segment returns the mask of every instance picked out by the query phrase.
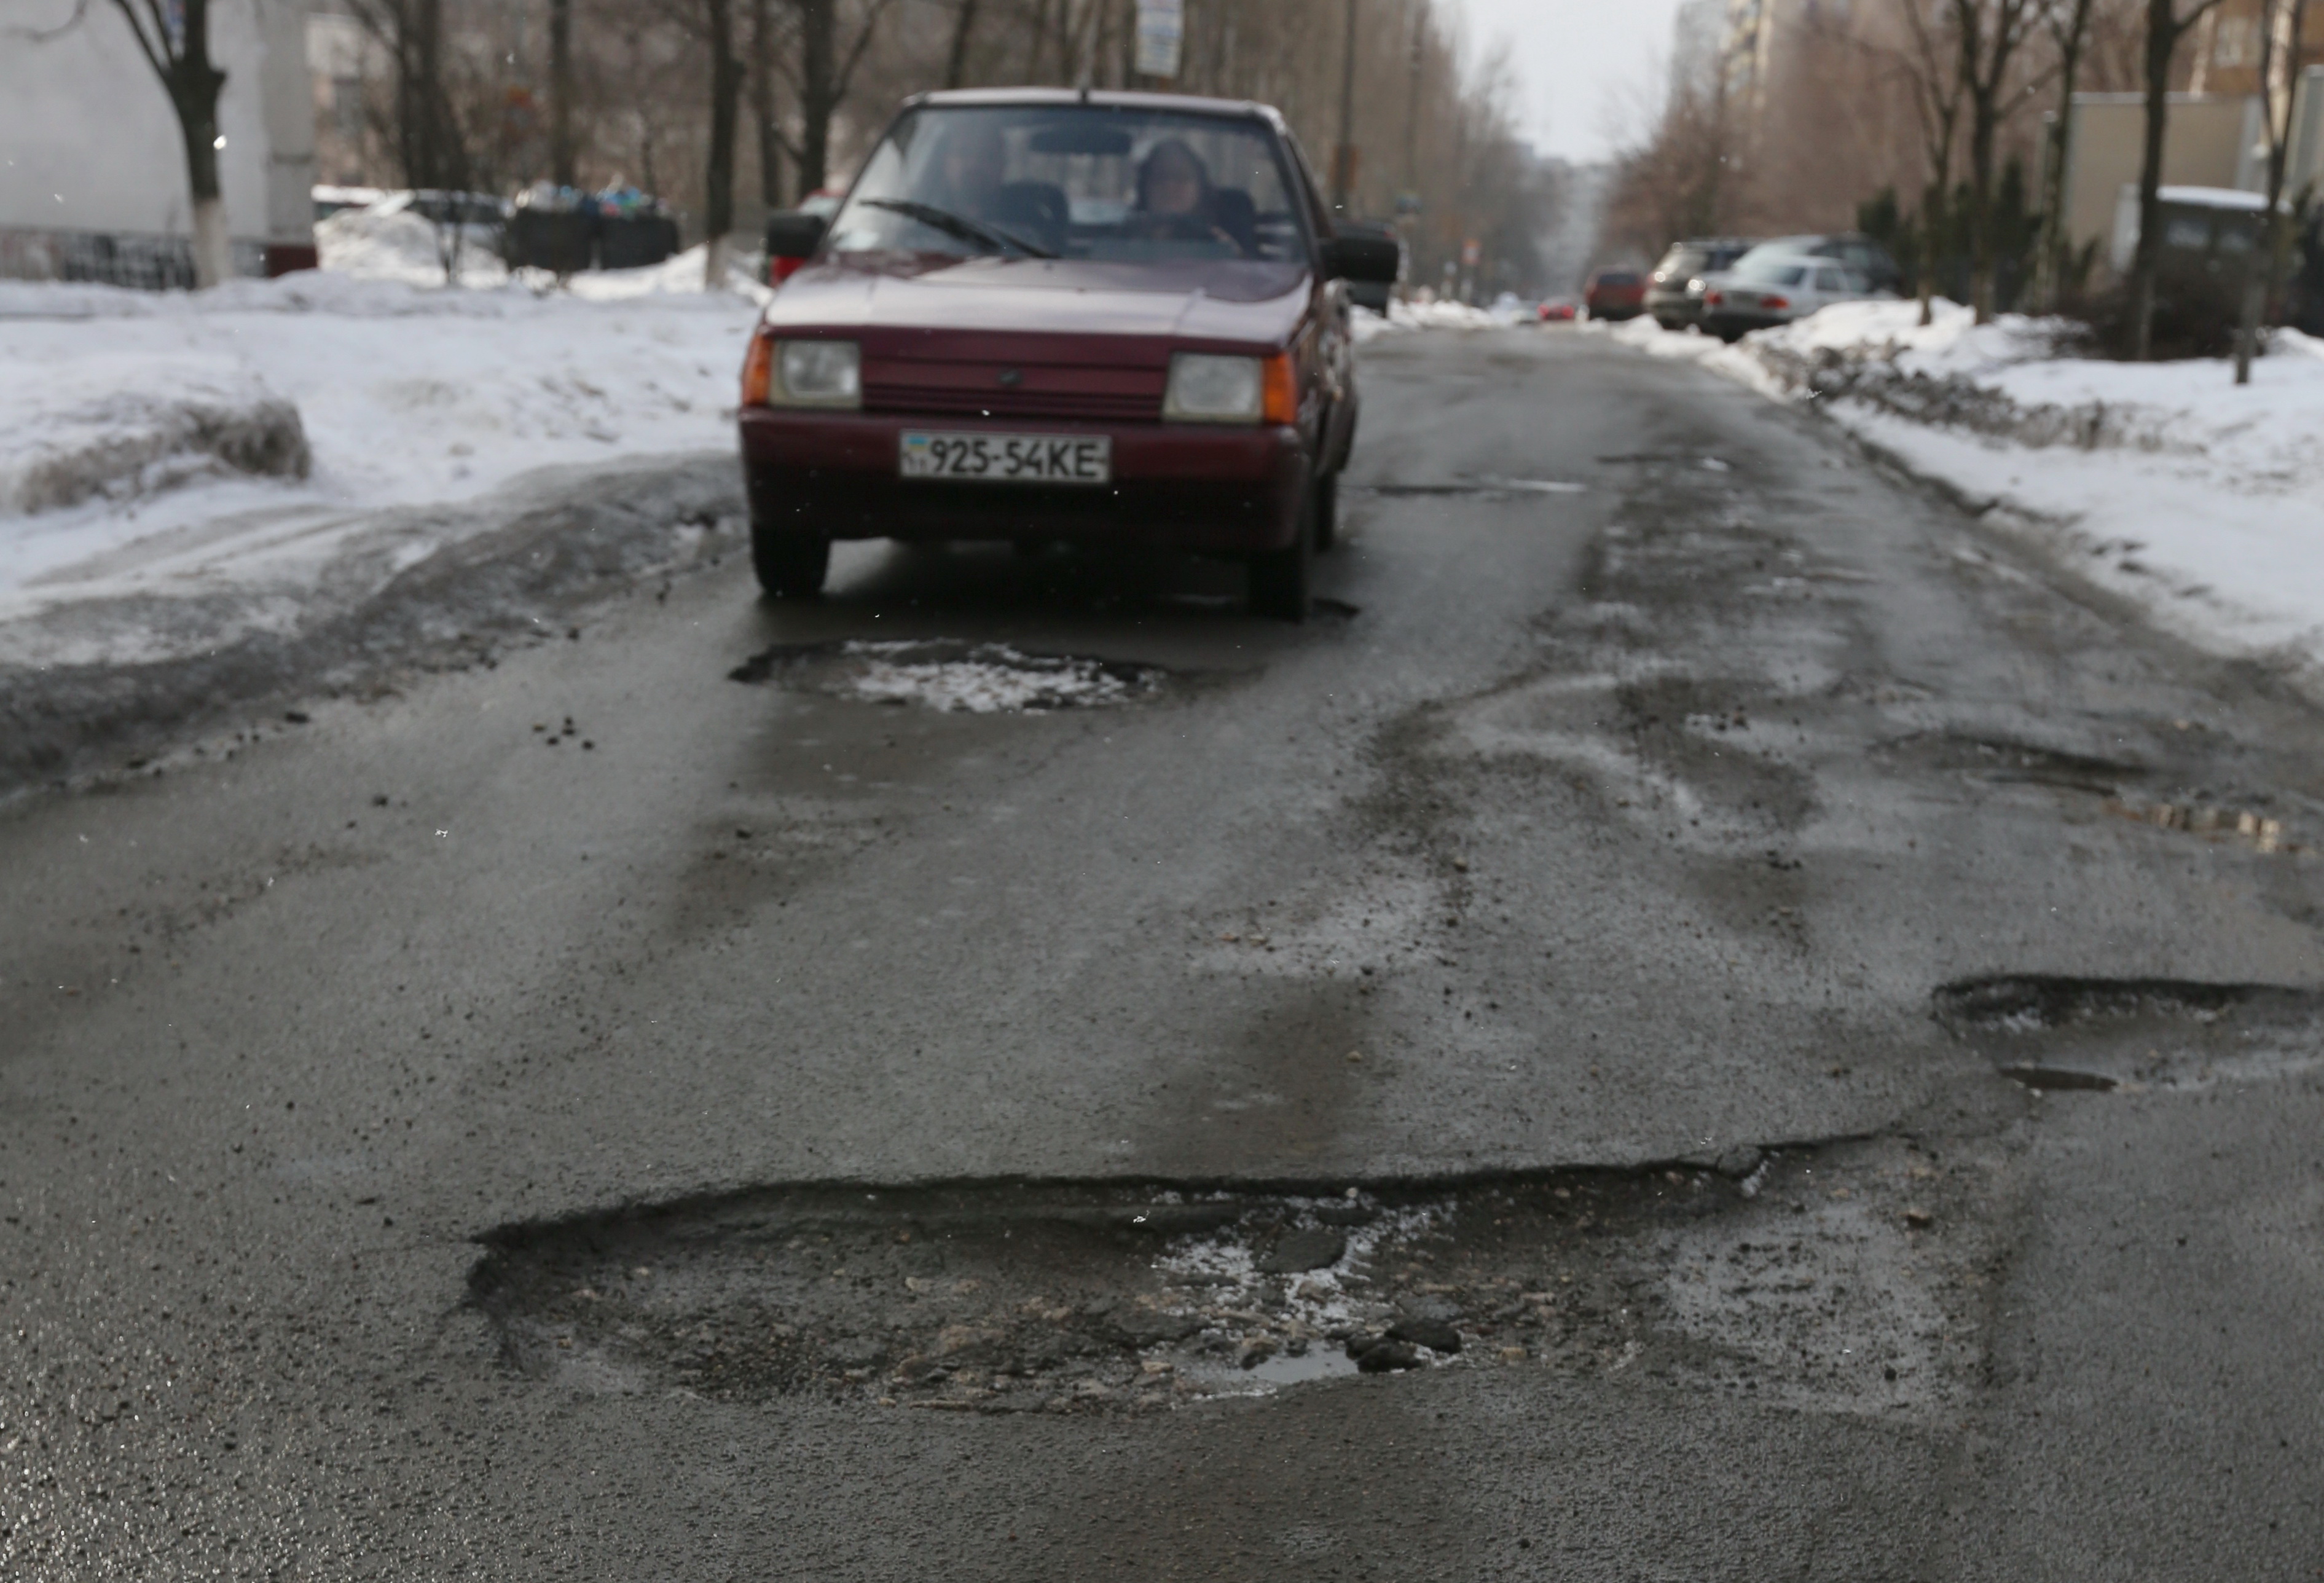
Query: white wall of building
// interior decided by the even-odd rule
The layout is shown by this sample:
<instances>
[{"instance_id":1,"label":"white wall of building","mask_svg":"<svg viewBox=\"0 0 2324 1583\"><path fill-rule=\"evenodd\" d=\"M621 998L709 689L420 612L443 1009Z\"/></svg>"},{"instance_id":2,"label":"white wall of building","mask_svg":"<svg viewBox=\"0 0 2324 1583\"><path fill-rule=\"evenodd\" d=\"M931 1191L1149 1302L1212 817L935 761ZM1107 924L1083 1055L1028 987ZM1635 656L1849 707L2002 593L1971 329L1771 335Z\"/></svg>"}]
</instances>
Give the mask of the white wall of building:
<instances>
[{"instance_id":1,"label":"white wall of building","mask_svg":"<svg viewBox=\"0 0 2324 1583\"><path fill-rule=\"evenodd\" d=\"M78 23L45 39L30 36L69 21L75 0L5 0L0 14L9 26L0 41L0 230L183 236L190 232L190 205L182 142L169 98L112 0L90 0ZM230 235L240 243L310 244L315 125L304 40L307 0L211 0L211 57L227 74L220 102L220 177Z\"/></svg>"}]
</instances>

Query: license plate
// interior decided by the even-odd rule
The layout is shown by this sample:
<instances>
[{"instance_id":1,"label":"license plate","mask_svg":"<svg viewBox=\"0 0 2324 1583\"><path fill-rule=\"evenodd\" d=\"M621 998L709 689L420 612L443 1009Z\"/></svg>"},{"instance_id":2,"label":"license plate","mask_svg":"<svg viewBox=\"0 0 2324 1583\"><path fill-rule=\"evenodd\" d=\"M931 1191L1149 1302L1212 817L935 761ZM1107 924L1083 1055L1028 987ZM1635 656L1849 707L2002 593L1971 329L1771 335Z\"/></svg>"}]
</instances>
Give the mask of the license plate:
<instances>
[{"instance_id":1,"label":"license plate","mask_svg":"<svg viewBox=\"0 0 2324 1583\"><path fill-rule=\"evenodd\" d=\"M968 481L1104 484L1111 482L1111 438L1105 436L1050 436L1024 434L904 432L900 437L899 473L903 478L954 479Z\"/></svg>"}]
</instances>

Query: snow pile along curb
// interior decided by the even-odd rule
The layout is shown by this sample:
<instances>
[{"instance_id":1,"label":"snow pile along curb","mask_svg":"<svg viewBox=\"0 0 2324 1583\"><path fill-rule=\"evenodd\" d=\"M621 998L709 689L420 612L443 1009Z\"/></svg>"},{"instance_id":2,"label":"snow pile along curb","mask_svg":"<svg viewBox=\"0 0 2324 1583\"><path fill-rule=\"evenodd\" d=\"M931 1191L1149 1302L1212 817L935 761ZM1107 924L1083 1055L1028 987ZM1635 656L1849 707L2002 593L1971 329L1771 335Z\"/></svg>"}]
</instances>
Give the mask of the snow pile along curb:
<instances>
[{"instance_id":1,"label":"snow pile along curb","mask_svg":"<svg viewBox=\"0 0 2324 1583\"><path fill-rule=\"evenodd\" d=\"M38 388L27 382L0 391L0 514L25 514L70 506L100 495L118 503L205 475L231 472L253 476L305 478L312 460L297 407L270 391L254 373L224 357L93 356L54 370Z\"/></svg>"},{"instance_id":2,"label":"snow pile along curb","mask_svg":"<svg viewBox=\"0 0 2324 1583\"><path fill-rule=\"evenodd\" d=\"M2069 325L2008 315L1980 327L1969 309L1941 300L1925 327L1914 302L1847 303L1726 347L1710 337L1622 327L1613 337L1654 355L1689 358L1778 400L1807 401L1885 454L2109 590L2138 603L2164 629L2214 653L2264 662L2324 698L2324 345L2284 331L2242 388L2223 359L2133 364L2073 355Z\"/></svg>"}]
</instances>

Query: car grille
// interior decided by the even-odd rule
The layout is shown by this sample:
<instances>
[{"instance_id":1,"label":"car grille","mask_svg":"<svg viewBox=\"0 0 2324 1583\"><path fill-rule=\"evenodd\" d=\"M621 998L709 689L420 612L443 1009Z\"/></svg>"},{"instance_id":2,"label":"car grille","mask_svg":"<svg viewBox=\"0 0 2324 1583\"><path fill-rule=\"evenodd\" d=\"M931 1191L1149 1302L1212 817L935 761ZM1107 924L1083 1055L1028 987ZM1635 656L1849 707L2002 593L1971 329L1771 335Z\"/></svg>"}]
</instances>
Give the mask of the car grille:
<instances>
[{"instance_id":1,"label":"car grille","mask_svg":"<svg viewBox=\"0 0 2324 1583\"><path fill-rule=\"evenodd\" d=\"M867 359L863 375L863 410L886 414L1107 421L1155 421L1160 417L1166 375L1161 369L982 364L903 363ZM1014 369L1022 382L1012 386L1001 383L1003 369Z\"/></svg>"}]
</instances>

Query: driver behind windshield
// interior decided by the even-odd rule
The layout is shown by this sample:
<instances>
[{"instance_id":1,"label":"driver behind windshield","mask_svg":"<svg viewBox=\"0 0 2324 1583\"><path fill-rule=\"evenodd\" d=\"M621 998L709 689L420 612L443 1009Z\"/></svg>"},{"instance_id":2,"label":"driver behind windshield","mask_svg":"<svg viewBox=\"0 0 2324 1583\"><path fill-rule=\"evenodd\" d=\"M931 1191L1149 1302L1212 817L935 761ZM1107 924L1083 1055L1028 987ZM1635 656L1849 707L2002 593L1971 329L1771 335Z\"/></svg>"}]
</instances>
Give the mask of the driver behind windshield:
<instances>
[{"instance_id":1,"label":"driver behind windshield","mask_svg":"<svg viewBox=\"0 0 2324 1583\"><path fill-rule=\"evenodd\" d=\"M1204 161L1184 140L1167 137L1155 144L1137 170L1135 207L1123 223L1124 235L1189 240L1217 240L1241 253L1243 244L1221 224L1218 196Z\"/></svg>"}]
</instances>

